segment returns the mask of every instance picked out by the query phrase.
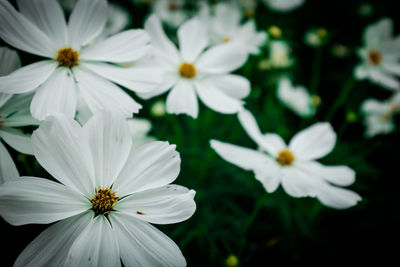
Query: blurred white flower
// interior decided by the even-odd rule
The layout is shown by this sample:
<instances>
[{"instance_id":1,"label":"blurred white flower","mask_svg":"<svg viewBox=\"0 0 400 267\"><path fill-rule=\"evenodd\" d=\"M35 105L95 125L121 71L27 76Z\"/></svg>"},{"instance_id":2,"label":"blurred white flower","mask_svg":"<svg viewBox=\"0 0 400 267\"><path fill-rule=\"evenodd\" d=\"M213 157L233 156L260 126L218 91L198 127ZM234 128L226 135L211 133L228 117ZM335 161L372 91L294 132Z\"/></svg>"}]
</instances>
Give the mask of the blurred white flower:
<instances>
[{"instance_id":1,"label":"blurred white flower","mask_svg":"<svg viewBox=\"0 0 400 267\"><path fill-rule=\"evenodd\" d=\"M162 100L158 100L158 101L154 103L151 107L150 112L152 116L157 117L161 117L165 116L166 112L165 102Z\"/></svg>"},{"instance_id":2,"label":"blurred white flower","mask_svg":"<svg viewBox=\"0 0 400 267\"><path fill-rule=\"evenodd\" d=\"M263 70L266 69L272 69L277 68L275 69L286 68L290 67L294 64L294 60L291 57L291 49L289 45L286 41L278 40L273 40L269 42L269 57L261 61L259 65L259 68Z\"/></svg>"},{"instance_id":3,"label":"blurred white flower","mask_svg":"<svg viewBox=\"0 0 400 267\"><path fill-rule=\"evenodd\" d=\"M206 28L198 19L192 19L186 22L178 29L179 49L168 39L162 28L161 23L157 16L151 15L145 24L145 29L150 35L152 39L153 65L164 69L166 78L160 87L149 93L138 95L144 98L149 98L163 93L172 88L167 98L166 107L168 113L185 114L197 119L198 113L198 106L197 95L204 104L217 112L229 114L238 112L243 107L243 99L250 93L250 83L246 78L230 73L244 64L247 59L247 50L242 44L235 42L217 45L206 50L209 45Z\"/></svg>"},{"instance_id":4,"label":"blurred white flower","mask_svg":"<svg viewBox=\"0 0 400 267\"><path fill-rule=\"evenodd\" d=\"M301 117L310 117L314 115L316 111L316 107L312 101L312 97L304 86L293 86L292 82L286 77L280 79L278 86L277 96L281 103L291 110L296 114Z\"/></svg>"},{"instance_id":5,"label":"blurred white flower","mask_svg":"<svg viewBox=\"0 0 400 267\"><path fill-rule=\"evenodd\" d=\"M30 102L32 99L32 95L25 94L13 96L9 94L4 94L0 93L0 184L20 176L11 156L2 142L3 141L19 152L26 154L33 154L30 137L14 128L38 124L37 121L32 118L30 114L29 107ZM15 51L5 47L0 47L0 76L6 75L20 67L20 60L18 55Z\"/></svg>"},{"instance_id":6,"label":"blurred white flower","mask_svg":"<svg viewBox=\"0 0 400 267\"><path fill-rule=\"evenodd\" d=\"M156 140L157 139L153 137L148 135L152 127L151 121L146 119L140 118L130 118L132 119L127 119L128 126L132 137L132 146L133 148L137 148L141 146L142 145L149 143Z\"/></svg>"},{"instance_id":7,"label":"blurred white flower","mask_svg":"<svg viewBox=\"0 0 400 267\"><path fill-rule=\"evenodd\" d=\"M365 100L361 107L361 110L365 117L366 133L365 131L366 136L370 138L376 135L381 134L388 134L394 131L395 127L393 120L393 116L400 111L400 93L395 93L389 100L383 101L379 101L375 99L369 99Z\"/></svg>"},{"instance_id":8,"label":"blurred white flower","mask_svg":"<svg viewBox=\"0 0 400 267\"><path fill-rule=\"evenodd\" d=\"M185 0L156 0L153 5L152 8L153 13L157 15L161 20L163 22L169 26L175 28L179 27L183 23L187 20L189 16L185 10L184 11Z\"/></svg>"},{"instance_id":9,"label":"blurred white flower","mask_svg":"<svg viewBox=\"0 0 400 267\"><path fill-rule=\"evenodd\" d=\"M374 12L374 8L372 4L370 3L364 2L366 3L361 3L358 7L358 13L363 17L367 17L371 16Z\"/></svg>"},{"instance_id":10,"label":"blurred white flower","mask_svg":"<svg viewBox=\"0 0 400 267\"><path fill-rule=\"evenodd\" d=\"M103 31L107 16L107 2L103 0L79 0L74 8L67 24L60 5L54 0L17 1L21 13L17 12L7 0L0 0L0 37L10 45L30 53L48 58L42 61L21 68L7 76L0 77L0 92L18 94L36 90L31 105L31 114L38 119L44 119L48 114L63 113L72 119L75 114L78 95L83 99L94 113L100 110L110 110L122 113L128 116L139 111L141 106L117 86L113 82L117 83L135 92L147 92L159 84L162 75L153 70L143 69L139 67L123 68L105 62L120 63L137 60L145 56L150 47L150 38L144 30L127 30L101 41L88 45L93 40Z\"/></svg>"},{"instance_id":11,"label":"blurred white flower","mask_svg":"<svg viewBox=\"0 0 400 267\"><path fill-rule=\"evenodd\" d=\"M312 28L306 32L304 36L304 40L305 44L311 47L315 47L314 48L320 47L326 44L328 39L328 33L326 29L322 28Z\"/></svg>"},{"instance_id":12,"label":"blurred white flower","mask_svg":"<svg viewBox=\"0 0 400 267\"><path fill-rule=\"evenodd\" d=\"M215 45L216 44L231 42L240 42L245 46L250 54L256 54L260 53L260 47L264 44L267 39L267 34L264 32L257 32L256 24L254 18L242 24L241 21L243 16L240 7L234 1L229 3L220 3L215 6L215 11L210 13L208 5L203 5L203 9L207 9L201 12L202 16L200 18L207 27L211 43Z\"/></svg>"},{"instance_id":13,"label":"blurred white flower","mask_svg":"<svg viewBox=\"0 0 400 267\"><path fill-rule=\"evenodd\" d=\"M355 67L354 75L356 79L360 80L367 79L388 89L396 90L400 89L400 83L395 76L400 76L400 36L393 37L393 23L391 19L385 18L372 25L368 26L364 32L363 39L364 37L364 47L358 50L358 54L363 61Z\"/></svg>"},{"instance_id":14,"label":"blurred white flower","mask_svg":"<svg viewBox=\"0 0 400 267\"><path fill-rule=\"evenodd\" d=\"M332 151L336 142L336 135L329 123L317 123L301 131L294 136L288 146L278 134L261 134L256 121L250 112L243 110L238 116L242 125L251 138L258 144L260 150L255 150L217 141L211 139L211 146L222 158L244 169L254 171L256 179L260 181L268 192L274 192L281 184L286 193L294 197L315 197L326 206L339 209L349 208L357 204L362 198L353 191L339 187L351 185L355 180L355 172L347 166L325 166L315 161Z\"/></svg>"},{"instance_id":15,"label":"blurred white flower","mask_svg":"<svg viewBox=\"0 0 400 267\"><path fill-rule=\"evenodd\" d=\"M179 185L169 184L176 179L180 171L180 158L173 145L163 142L153 142L132 150L132 139L125 118L119 114L105 113L96 113L82 128L77 122L62 115L49 116L32 135L32 143L36 159L58 182L36 177L21 177L0 186L0 206L1 216L8 222L15 225L50 223L57 222L43 232L27 246L17 259L13 266L121 266L121 262L126 266L186 266L186 261L177 245L165 235L149 223L166 224L181 222L191 217L196 208L194 200L195 192Z\"/></svg>"},{"instance_id":16,"label":"blurred white flower","mask_svg":"<svg viewBox=\"0 0 400 267\"><path fill-rule=\"evenodd\" d=\"M266 6L275 11L282 12L288 12L293 10L301 6L306 1L304 0L263 0Z\"/></svg>"}]
</instances>

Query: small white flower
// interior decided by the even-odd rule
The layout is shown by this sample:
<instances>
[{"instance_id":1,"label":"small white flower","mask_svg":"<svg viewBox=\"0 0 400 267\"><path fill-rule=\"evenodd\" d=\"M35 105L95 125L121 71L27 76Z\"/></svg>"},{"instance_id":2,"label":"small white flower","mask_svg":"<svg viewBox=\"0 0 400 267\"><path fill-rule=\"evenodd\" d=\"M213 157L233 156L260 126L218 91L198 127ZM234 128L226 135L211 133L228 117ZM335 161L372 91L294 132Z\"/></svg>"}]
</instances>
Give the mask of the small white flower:
<instances>
[{"instance_id":1,"label":"small white flower","mask_svg":"<svg viewBox=\"0 0 400 267\"><path fill-rule=\"evenodd\" d=\"M291 57L291 48L287 42L286 41L278 40L273 40L269 42L269 54L268 58L264 59L265 60L260 61L259 68L263 70L266 69L278 69L291 67L294 63L294 61Z\"/></svg>"},{"instance_id":2,"label":"small white flower","mask_svg":"<svg viewBox=\"0 0 400 267\"><path fill-rule=\"evenodd\" d=\"M336 141L336 135L329 123L318 123L297 133L287 146L279 135L270 133L266 134L261 133L255 120L250 112L244 110L238 114L242 125L251 138L258 144L260 150L255 150L217 141L211 139L211 146L222 158L244 169L254 171L256 179L260 181L268 192L274 192L280 184L287 193L294 197L315 197L327 206L340 209L352 207L362 198L354 192L337 186L347 186L353 183L355 179L355 172L347 166L325 166L315 161L332 151Z\"/></svg>"},{"instance_id":3,"label":"small white flower","mask_svg":"<svg viewBox=\"0 0 400 267\"><path fill-rule=\"evenodd\" d=\"M17 259L14 266L121 266L121 262L126 266L186 266L186 261L177 245L165 235L149 223L166 224L181 222L191 217L195 210L194 191L178 185L171 184L177 177L180 171L180 158L173 145L163 142L153 142L132 150L132 139L124 117L119 114L105 113L96 113L82 128L77 122L62 115L49 116L32 135L32 143L36 159L58 182L36 177L19 177L0 186L0 206L1 216L8 222L15 225L50 223L57 222L43 232L27 246Z\"/></svg>"},{"instance_id":4,"label":"small white flower","mask_svg":"<svg viewBox=\"0 0 400 267\"><path fill-rule=\"evenodd\" d=\"M322 28L312 28L306 32L304 36L304 40L305 44L311 47L317 48L322 46L325 45L328 39L328 33L326 29Z\"/></svg>"},{"instance_id":5,"label":"small white flower","mask_svg":"<svg viewBox=\"0 0 400 267\"><path fill-rule=\"evenodd\" d=\"M176 28L178 27L188 19L188 15L186 11L184 10L185 0L157 0L153 5L153 10L152 8L153 13L157 15L164 23L171 27Z\"/></svg>"},{"instance_id":6,"label":"small white flower","mask_svg":"<svg viewBox=\"0 0 400 267\"><path fill-rule=\"evenodd\" d=\"M400 89L400 83L395 76L400 76L400 36L393 38L393 23L391 19L385 18L367 27L363 34L365 47L358 50L358 53L362 61L355 69L354 74L356 79L360 80L367 79L388 89L396 90Z\"/></svg>"},{"instance_id":7,"label":"small white flower","mask_svg":"<svg viewBox=\"0 0 400 267\"><path fill-rule=\"evenodd\" d=\"M288 12L293 10L301 6L306 1L304 0L263 0L264 4L271 9L278 12Z\"/></svg>"},{"instance_id":8,"label":"small white flower","mask_svg":"<svg viewBox=\"0 0 400 267\"><path fill-rule=\"evenodd\" d=\"M400 93L395 93L389 100L385 101L379 101L375 99L369 99L365 100L361 107L361 111L363 112L365 117L366 130L365 135L370 138L379 134L388 134L394 131L395 127L393 120L393 116L400 111Z\"/></svg>"},{"instance_id":9,"label":"small white flower","mask_svg":"<svg viewBox=\"0 0 400 267\"><path fill-rule=\"evenodd\" d=\"M151 15L145 24L145 29L152 38L154 61L155 66L163 68L166 78L160 87L148 94L138 94L144 98L149 98L163 93L172 88L167 98L166 107L168 113L185 114L197 119L198 113L198 106L197 95L204 104L217 112L229 114L238 112L242 108L243 100L250 92L250 83L246 78L230 73L245 63L247 59L247 50L242 44L235 42L218 45L205 50L209 44L205 26L197 19L192 19L184 23L178 30L178 36L180 51L168 38L162 28L161 23L157 16Z\"/></svg>"},{"instance_id":10,"label":"small white flower","mask_svg":"<svg viewBox=\"0 0 400 267\"><path fill-rule=\"evenodd\" d=\"M14 96L9 94L4 94L0 93L0 184L19 176L19 174L11 156L2 142L3 141L16 150L25 154L33 154L30 137L22 133L14 128L38 124L37 121L32 118L29 109L29 104L32 98L32 95L23 94ZM18 55L15 51L5 47L0 47L0 76L6 75L18 68L20 65L20 60Z\"/></svg>"},{"instance_id":11,"label":"small white flower","mask_svg":"<svg viewBox=\"0 0 400 267\"><path fill-rule=\"evenodd\" d=\"M210 38L212 44L218 44L230 42L240 42L245 46L250 54L260 54L260 47L264 44L267 39L267 34L264 32L257 32L255 21L254 18L241 25L241 21L243 16L242 11L238 5L232 2L230 3L220 3L216 5L214 14L210 14L208 6L204 5L203 8L208 10L202 11L203 16L201 16L201 19L207 26Z\"/></svg>"},{"instance_id":12,"label":"small white flower","mask_svg":"<svg viewBox=\"0 0 400 267\"><path fill-rule=\"evenodd\" d=\"M63 113L72 119L75 114L78 96L82 98L94 113L100 110L109 110L119 112L129 116L133 113L137 113L141 106L126 93L113 83L114 82L136 92L146 92L158 85L162 78L160 74L147 69L135 68L123 68L109 63L123 63L137 60L145 56L150 48L150 37L142 30L128 30L92 44L92 42L103 30L107 17L107 2L103 0L79 0L72 12L67 25L60 5L54 0L17 1L20 12L16 11L12 5L6 0L0 0L0 37L6 42L15 47L25 51L48 59L23 67L5 77L0 77L0 92L18 94L36 90L31 105L31 114L38 119L44 119L48 114Z\"/></svg>"},{"instance_id":13,"label":"small white flower","mask_svg":"<svg viewBox=\"0 0 400 267\"><path fill-rule=\"evenodd\" d=\"M157 117L161 117L165 116L166 112L165 102L162 100L158 100L158 101L154 103L151 107L150 112L152 116Z\"/></svg>"}]
</instances>

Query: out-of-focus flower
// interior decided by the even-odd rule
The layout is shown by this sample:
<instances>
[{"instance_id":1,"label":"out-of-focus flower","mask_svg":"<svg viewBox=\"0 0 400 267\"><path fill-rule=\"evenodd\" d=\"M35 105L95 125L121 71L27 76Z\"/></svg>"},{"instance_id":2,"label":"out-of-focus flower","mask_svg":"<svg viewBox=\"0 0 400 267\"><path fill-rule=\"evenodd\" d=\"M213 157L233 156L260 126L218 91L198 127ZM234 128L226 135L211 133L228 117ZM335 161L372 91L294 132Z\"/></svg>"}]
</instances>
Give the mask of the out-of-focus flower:
<instances>
[{"instance_id":1,"label":"out-of-focus flower","mask_svg":"<svg viewBox=\"0 0 400 267\"><path fill-rule=\"evenodd\" d=\"M282 35L282 31L278 26L274 25L273 25L268 28L268 33L271 38L273 38L277 39L281 37Z\"/></svg>"},{"instance_id":2,"label":"out-of-focus flower","mask_svg":"<svg viewBox=\"0 0 400 267\"><path fill-rule=\"evenodd\" d=\"M209 7L207 5L203 5L203 9L207 9L200 12L203 16L199 17L207 27L212 45L231 42L239 42L245 46L250 54L258 54L260 51L260 47L264 44L267 39L267 34L264 32L257 32L256 24L254 19L249 20L243 24L241 24L242 16L242 11L236 3L232 2L228 3L220 3L215 6L215 12L208 12Z\"/></svg>"},{"instance_id":3,"label":"out-of-focus flower","mask_svg":"<svg viewBox=\"0 0 400 267\"><path fill-rule=\"evenodd\" d=\"M9 94L4 94L0 93L0 184L20 176L11 156L2 142L3 141L19 152L26 154L33 154L30 137L18 131L15 127L20 127L32 125L36 125L38 122L31 117L29 109L29 105L32 99L32 95L23 94L14 96ZM0 76L6 75L20 67L20 60L18 55L15 51L5 47L0 47Z\"/></svg>"},{"instance_id":4,"label":"out-of-focus flower","mask_svg":"<svg viewBox=\"0 0 400 267\"><path fill-rule=\"evenodd\" d=\"M306 1L304 0L263 0L263 2L266 6L272 10L279 12L289 12L301 6Z\"/></svg>"},{"instance_id":5,"label":"out-of-focus flower","mask_svg":"<svg viewBox=\"0 0 400 267\"><path fill-rule=\"evenodd\" d=\"M312 47L320 47L326 44L328 40L328 32L326 29L322 28L314 28L309 30L305 33L304 40L305 44Z\"/></svg>"},{"instance_id":6,"label":"out-of-focus flower","mask_svg":"<svg viewBox=\"0 0 400 267\"><path fill-rule=\"evenodd\" d=\"M253 18L255 16L257 8L258 2L258 0L238 0L238 3L239 5L243 10L245 17L249 18Z\"/></svg>"},{"instance_id":7,"label":"out-of-focus flower","mask_svg":"<svg viewBox=\"0 0 400 267\"><path fill-rule=\"evenodd\" d=\"M181 222L191 217L196 208L194 199L195 192L179 185L169 184L176 179L180 171L180 158L174 146L166 142L153 142L132 150L132 138L124 117L119 114L105 113L96 113L82 128L77 122L62 115L49 116L32 135L32 144L36 159L58 182L36 177L19 177L0 186L0 206L1 216L8 222L15 225L50 223L56 222L29 244L16 260L14 266L120 266L122 262L126 266L186 266L186 261L177 245L165 235L149 223L166 224Z\"/></svg>"},{"instance_id":8,"label":"out-of-focus flower","mask_svg":"<svg viewBox=\"0 0 400 267\"><path fill-rule=\"evenodd\" d=\"M150 112L152 116L157 117L161 117L165 116L166 112L165 102L162 100L157 100L151 107Z\"/></svg>"},{"instance_id":9,"label":"out-of-focus flower","mask_svg":"<svg viewBox=\"0 0 400 267\"><path fill-rule=\"evenodd\" d=\"M371 3L363 3L358 6L358 12L360 16L364 17L368 17L372 15L374 11L374 8Z\"/></svg>"},{"instance_id":10,"label":"out-of-focus flower","mask_svg":"<svg viewBox=\"0 0 400 267\"><path fill-rule=\"evenodd\" d=\"M237 267L239 264L239 260L237 256L235 255L229 255L226 260L225 263L226 266L229 267Z\"/></svg>"},{"instance_id":11,"label":"out-of-focus flower","mask_svg":"<svg viewBox=\"0 0 400 267\"><path fill-rule=\"evenodd\" d=\"M281 103L291 110L296 114L301 117L310 117L314 115L316 111L316 107L320 104L312 101L312 97L304 86L293 86L292 82L286 77L284 77L279 81L277 93L277 96Z\"/></svg>"},{"instance_id":12,"label":"out-of-focus flower","mask_svg":"<svg viewBox=\"0 0 400 267\"><path fill-rule=\"evenodd\" d=\"M217 112L229 114L235 113L242 109L243 103L242 99L250 93L250 82L245 78L238 75L230 74L230 72L236 70L246 62L248 54L243 44L235 42L217 45L206 50L209 44L205 26L197 19L192 19L184 23L178 30L178 35L180 50L168 39L162 28L161 23L157 16L153 15L145 22L145 28L152 38L154 61L154 66L161 66L166 74L166 79L159 88L148 94L138 94L144 98L149 98L163 93L173 88L167 97L166 108L168 113L179 114L186 114L194 118L198 117L198 108L197 95L204 104Z\"/></svg>"},{"instance_id":13,"label":"out-of-focus flower","mask_svg":"<svg viewBox=\"0 0 400 267\"><path fill-rule=\"evenodd\" d=\"M361 110L364 115L365 121L366 129L365 133L366 137L370 138L376 135L383 134L389 134L395 130L395 126L393 120L394 115L400 111L400 93L395 93L389 100L383 101L379 101L375 99L369 99L365 100L361 107Z\"/></svg>"},{"instance_id":14,"label":"out-of-focus flower","mask_svg":"<svg viewBox=\"0 0 400 267\"><path fill-rule=\"evenodd\" d=\"M317 123L299 132L293 137L288 146L278 134L261 134L256 121L250 112L244 110L239 113L239 120L248 134L257 144L259 149L255 150L213 140L211 142L212 148L224 159L244 169L254 171L256 179L260 181L268 192L274 192L280 184L287 193L294 197L315 197L326 206L339 209L349 208L357 204L362 198L353 191L339 187L351 185L355 180L355 172L347 166L325 166L316 161L331 152L336 142L336 135L329 123Z\"/></svg>"},{"instance_id":15,"label":"out-of-focus flower","mask_svg":"<svg viewBox=\"0 0 400 267\"><path fill-rule=\"evenodd\" d=\"M137 148L141 146L142 145L149 143L156 140L157 139L153 137L148 135L152 127L150 120L145 119L141 118L130 118L132 119L127 119L128 126L131 134L132 136L132 146L133 148Z\"/></svg>"},{"instance_id":16,"label":"out-of-focus flower","mask_svg":"<svg viewBox=\"0 0 400 267\"><path fill-rule=\"evenodd\" d=\"M364 41L364 47L358 50L358 54L362 61L360 64L355 67L354 74L355 78L359 80L367 79L388 89L396 90L400 89L400 83L395 76L400 76L400 36L393 38L393 23L391 19L385 18L371 25L366 28L363 35Z\"/></svg>"},{"instance_id":17,"label":"out-of-focus flower","mask_svg":"<svg viewBox=\"0 0 400 267\"><path fill-rule=\"evenodd\" d=\"M291 49L289 45L286 41L278 40L273 40L269 42L269 57L260 61L258 66L260 70L271 69L275 69L286 68L290 67L294 64L294 60L292 59L290 55L291 53Z\"/></svg>"},{"instance_id":18,"label":"out-of-focus flower","mask_svg":"<svg viewBox=\"0 0 400 267\"><path fill-rule=\"evenodd\" d=\"M331 52L335 57L342 58L348 57L351 53L350 48L342 44L334 44L331 49Z\"/></svg>"},{"instance_id":19,"label":"out-of-focus flower","mask_svg":"<svg viewBox=\"0 0 400 267\"><path fill-rule=\"evenodd\" d=\"M19 14L8 1L0 0L0 36L3 40L17 48L36 55L46 57L47 59L21 68L7 76L0 77L0 92L18 94L36 90L31 105L31 112L34 117L41 120L52 114L62 113L71 118L75 116L77 100L80 96L94 113L100 110L110 110L122 113L128 116L139 111L141 106L113 82L121 85L135 92L147 92L161 83L162 74L155 71L137 66L130 68L123 68L109 63L121 63L135 61L144 57L150 48L150 37L142 30L128 30L97 42L91 43L103 30L107 16L107 2L103 0L79 0L74 8L67 24L61 7L57 1L38 0L34 1L17 0L20 11Z\"/></svg>"},{"instance_id":20,"label":"out-of-focus flower","mask_svg":"<svg viewBox=\"0 0 400 267\"><path fill-rule=\"evenodd\" d=\"M163 22L169 26L175 28L179 27L183 23L189 18L187 12L184 8L185 0L155 0L152 11L161 19L162 23Z\"/></svg>"}]
</instances>

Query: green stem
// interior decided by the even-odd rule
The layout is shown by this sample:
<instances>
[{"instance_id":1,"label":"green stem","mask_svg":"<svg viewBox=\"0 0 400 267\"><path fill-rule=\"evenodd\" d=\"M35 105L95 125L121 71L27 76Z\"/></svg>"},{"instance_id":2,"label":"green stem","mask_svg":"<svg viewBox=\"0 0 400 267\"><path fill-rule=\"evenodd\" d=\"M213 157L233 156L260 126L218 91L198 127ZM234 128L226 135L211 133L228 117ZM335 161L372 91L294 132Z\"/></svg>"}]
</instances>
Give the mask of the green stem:
<instances>
[{"instance_id":1,"label":"green stem","mask_svg":"<svg viewBox=\"0 0 400 267\"><path fill-rule=\"evenodd\" d=\"M351 91L355 84L355 80L352 77L347 80L347 81L339 95L329 111L328 112L325 118L325 121L330 121L333 117L337 111L344 103L348 97Z\"/></svg>"},{"instance_id":2,"label":"green stem","mask_svg":"<svg viewBox=\"0 0 400 267\"><path fill-rule=\"evenodd\" d=\"M249 228L255 219L264 203L264 202L268 196L267 192L266 194L265 192L263 195L258 201L256 205L251 214L246 222L246 223L242 231L242 236L245 236Z\"/></svg>"},{"instance_id":3,"label":"green stem","mask_svg":"<svg viewBox=\"0 0 400 267\"><path fill-rule=\"evenodd\" d=\"M319 84L320 80L321 65L322 61L323 50L322 48L318 48L315 53L315 54L312 65L312 73L310 87L310 92L313 94L317 94Z\"/></svg>"}]
</instances>

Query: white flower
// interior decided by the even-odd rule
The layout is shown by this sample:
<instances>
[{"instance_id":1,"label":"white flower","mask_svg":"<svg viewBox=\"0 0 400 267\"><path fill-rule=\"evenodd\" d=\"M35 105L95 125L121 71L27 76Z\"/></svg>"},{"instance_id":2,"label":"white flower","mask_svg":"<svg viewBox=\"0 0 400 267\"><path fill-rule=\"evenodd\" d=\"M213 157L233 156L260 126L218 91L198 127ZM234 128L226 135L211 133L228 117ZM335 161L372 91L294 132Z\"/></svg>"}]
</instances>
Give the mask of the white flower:
<instances>
[{"instance_id":1,"label":"white flower","mask_svg":"<svg viewBox=\"0 0 400 267\"><path fill-rule=\"evenodd\" d=\"M329 153L334 147L336 140L336 135L329 123L318 123L297 133L287 146L279 135L270 133L266 134L261 133L255 120L250 112L244 110L238 114L242 125L251 138L258 144L260 150L255 150L217 141L211 139L211 147L224 159L244 169L254 171L256 179L260 181L268 192L274 192L281 183L285 192L294 197L315 197L327 206L340 209L356 205L361 199L359 195L354 192L337 186L347 186L353 183L355 179L355 172L347 166L325 166L315 161Z\"/></svg>"},{"instance_id":2,"label":"white flower","mask_svg":"<svg viewBox=\"0 0 400 267\"><path fill-rule=\"evenodd\" d=\"M365 134L369 138L379 134L388 134L394 131L395 127L393 120L393 116L400 111L400 93L395 93L389 100L385 101L379 101L375 99L369 99L365 100L361 107L361 110L364 114L365 118L366 130Z\"/></svg>"},{"instance_id":3,"label":"white flower","mask_svg":"<svg viewBox=\"0 0 400 267\"><path fill-rule=\"evenodd\" d=\"M306 32L304 36L304 40L305 44L311 47L317 48L322 46L325 45L328 39L328 33L326 29L322 28L312 28Z\"/></svg>"},{"instance_id":4,"label":"white flower","mask_svg":"<svg viewBox=\"0 0 400 267\"><path fill-rule=\"evenodd\" d=\"M277 68L275 69L283 68L287 68L293 65L294 64L294 60L292 59L290 55L291 51L291 47L289 45L286 41L278 40L273 40L269 42L269 56L268 58L261 61L260 60L259 68L262 69L266 69Z\"/></svg>"},{"instance_id":5,"label":"white flower","mask_svg":"<svg viewBox=\"0 0 400 267\"><path fill-rule=\"evenodd\" d=\"M107 4L105 0L79 0L69 18L69 24L66 23L63 12L59 4L54 0L17 1L21 13L17 12L7 0L0 0L0 37L10 45L30 53L48 58L42 61L21 68L7 76L0 78L0 92L19 94L36 90L31 105L31 112L34 118L43 119L48 115L61 112L72 118L75 114L79 94L94 113L100 110L109 110L122 113L128 116L142 108L130 96L113 83L114 82L136 92L146 92L158 85L162 78L158 73L147 69L135 68L122 68L116 65L106 63L121 63L137 60L145 56L149 49L150 37L142 30L127 30L101 41L89 44L93 40L102 32L107 19Z\"/></svg>"},{"instance_id":6,"label":"white flower","mask_svg":"<svg viewBox=\"0 0 400 267\"><path fill-rule=\"evenodd\" d=\"M165 116L166 112L166 109L165 104L163 100L159 100L153 104L152 105L150 110L150 114L155 117L161 117Z\"/></svg>"},{"instance_id":7,"label":"white flower","mask_svg":"<svg viewBox=\"0 0 400 267\"><path fill-rule=\"evenodd\" d=\"M128 125L132 138L132 144L133 148L136 148L148 143L157 140L153 137L148 135L152 127L151 121L146 119L140 118L133 118L127 120Z\"/></svg>"},{"instance_id":8,"label":"white flower","mask_svg":"<svg viewBox=\"0 0 400 267\"><path fill-rule=\"evenodd\" d=\"M316 111L316 106L312 102L312 97L304 86L293 86L292 82L286 77L282 77L279 82L277 93L278 98L284 105L290 109L295 113L301 117L310 117L314 115Z\"/></svg>"},{"instance_id":9,"label":"white flower","mask_svg":"<svg viewBox=\"0 0 400 267\"><path fill-rule=\"evenodd\" d=\"M156 0L154 4L152 9L153 13L157 15L163 22L170 26L174 28L178 27L188 19L188 15L186 11L184 10L185 0Z\"/></svg>"},{"instance_id":10,"label":"white flower","mask_svg":"<svg viewBox=\"0 0 400 267\"><path fill-rule=\"evenodd\" d=\"M306 1L304 0L263 0L266 6L275 11L282 12L288 12L293 10L301 6Z\"/></svg>"},{"instance_id":11,"label":"white flower","mask_svg":"<svg viewBox=\"0 0 400 267\"><path fill-rule=\"evenodd\" d=\"M235 70L245 63L247 59L246 49L240 43L234 42L215 46L205 50L209 44L205 27L198 19L192 19L184 23L178 30L178 35L180 50L168 39L162 28L160 20L154 14L145 22L145 29L152 38L154 61L155 66L164 68L166 78L160 87L148 94L138 94L144 98L149 98L163 93L172 88L167 98L166 105L167 113L184 114L197 118L198 114L198 106L197 95L204 104L217 112L229 114L235 113L241 109L243 104L241 100L250 93L250 83L245 77L228 73Z\"/></svg>"},{"instance_id":12,"label":"white flower","mask_svg":"<svg viewBox=\"0 0 400 267\"><path fill-rule=\"evenodd\" d=\"M360 80L367 79L388 89L392 89L396 90L400 89L400 83L395 76L400 76L400 36L393 38L393 23L391 19L386 18L379 21L378 22L367 27L363 34L365 47L358 50L358 53L363 62L356 67L354 73L356 79Z\"/></svg>"},{"instance_id":13,"label":"white flower","mask_svg":"<svg viewBox=\"0 0 400 267\"><path fill-rule=\"evenodd\" d=\"M242 11L238 5L232 2L230 3L220 3L216 5L214 14L210 14L208 5L203 5L203 8L207 10L202 11L201 19L207 26L211 42L214 44L218 44L230 42L240 42L245 46L250 54L256 54L260 53L260 47L264 44L267 39L267 34L264 32L257 32L255 21L254 18L241 25L241 21L243 16Z\"/></svg>"},{"instance_id":14,"label":"white flower","mask_svg":"<svg viewBox=\"0 0 400 267\"><path fill-rule=\"evenodd\" d=\"M0 94L0 184L19 176L19 174L11 156L2 142L3 141L16 150L25 154L33 154L30 137L17 130L13 127L20 127L37 124L37 121L31 117L29 109L29 104L33 96L24 94L13 96L9 94ZM20 65L20 60L18 55L15 51L5 47L0 47L0 76L6 75L18 68Z\"/></svg>"},{"instance_id":15,"label":"white flower","mask_svg":"<svg viewBox=\"0 0 400 267\"><path fill-rule=\"evenodd\" d=\"M180 169L180 158L173 145L163 142L153 142L142 146L135 150L131 149L132 139L124 117L119 114L102 112L95 114L82 128L77 122L62 115L49 116L32 135L32 143L37 161L59 182L37 177L19 177L0 186L0 206L1 216L8 222L14 225L51 223L56 222L43 232L27 246L17 259L14 266L121 266L121 259L124 266L185 266L186 262L180 250L174 242L149 223L162 224L176 223L188 219L195 212L194 191L178 185L171 184L178 176Z\"/></svg>"}]
</instances>

